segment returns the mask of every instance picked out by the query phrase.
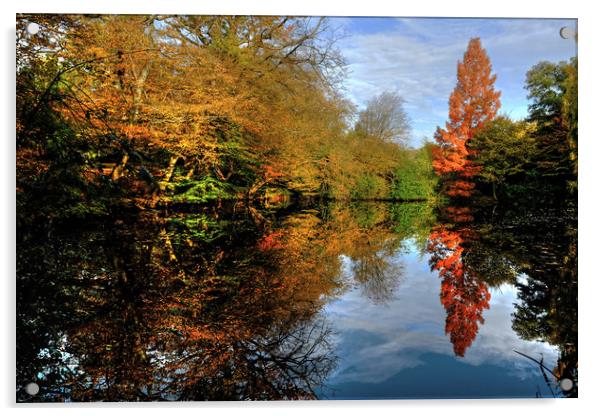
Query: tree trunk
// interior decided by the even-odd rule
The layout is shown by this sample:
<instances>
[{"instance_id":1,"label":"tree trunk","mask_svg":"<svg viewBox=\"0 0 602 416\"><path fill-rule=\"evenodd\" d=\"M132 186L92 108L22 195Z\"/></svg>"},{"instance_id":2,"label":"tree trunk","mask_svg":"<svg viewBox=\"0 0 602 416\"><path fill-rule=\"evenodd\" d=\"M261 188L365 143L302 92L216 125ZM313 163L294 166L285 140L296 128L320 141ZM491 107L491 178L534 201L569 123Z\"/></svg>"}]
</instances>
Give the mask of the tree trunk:
<instances>
[{"instance_id":1,"label":"tree trunk","mask_svg":"<svg viewBox=\"0 0 602 416\"><path fill-rule=\"evenodd\" d=\"M186 176L186 180L187 178L188 180L192 178L194 174L195 170L195 165L193 165L189 170Z\"/></svg>"},{"instance_id":2,"label":"tree trunk","mask_svg":"<svg viewBox=\"0 0 602 416\"><path fill-rule=\"evenodd\" d=\"M262 181L258 182L257 182L253 184L250 188L248 192L248 199L252 199L250 198L262 187L269 182L265 180Z\"/></svg>"},{"instance_id":3,"label":"tree trunk","mask_svg":"<svg viewBox=\"0 0 602 416\"><path fill-rule=\"evenodd\" d=\"M133 99L133 103L131 117L131 125L135 122L138 116L140 109L140 105L142 100L142 96L144 91L144 85L149 74L152 61L148 60L145 65L141 71L140 76L136 79Z\"/></svg>"},{"instance_id":4,"label":"tree trunk","mask_svg":"<svg viewBox=\"0 0 602 416\"><path fill-rule=\"evenodd\" d=\"M114 182L115 181L121 178L122 175L126 165L129 159L129 154L125 153L127 154L124 154L121 160L114 168L111 174L111 178Z\"/></svg>"},{"instance_id":5,"label":"tree trunk","mask_svg":"<svg viewBox=\"0 0 602 416\"><path fill-rule=\"evenodd\" d=\"M168 182L171 181L175 168L176 165L179 159L181 159L181 156L171 156L170 161L165 175L165 179L164 180Z\"/></svg>"},{"instance_id":6,"label":"tree trunk","mask_svg":"<svg viewBox=\"0 0 602 416\"><path fill-rule=\"evenodd\" d=\"M150 71L151 62L149 59L141 71L140 76L137 77L135 83L136 85L133 98L129 124L130 127L134 125L140 109L140 104L142 99L144 83L145 83ZM125 166L129 159L129 155L125 153L120 163L115 166L111 176L113 180L118 180L122 176ZM130 137L127 138L131 141Z\"/></svg>"},{"instance_id":7,"label":"tree trunk","mask_svg":"<svg viewBox=\"0 0 602 416\"><path fill-rule=\"evenodd\" d=\"M164 245L167 250L168 256L170 262L175 262L177 261L177 257L173 248L173 246L170 238L165 228L162 228L159 234L160 236L163 240L165 244L166 245Z\"/></svg>"}]
</instances>

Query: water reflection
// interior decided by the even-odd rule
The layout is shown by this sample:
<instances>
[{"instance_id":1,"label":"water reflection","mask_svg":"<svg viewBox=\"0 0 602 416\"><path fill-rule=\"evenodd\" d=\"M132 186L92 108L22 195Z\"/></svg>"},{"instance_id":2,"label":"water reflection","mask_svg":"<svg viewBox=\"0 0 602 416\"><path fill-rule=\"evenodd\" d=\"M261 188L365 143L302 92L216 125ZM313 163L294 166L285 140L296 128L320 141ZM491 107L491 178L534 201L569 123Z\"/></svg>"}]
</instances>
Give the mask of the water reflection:
<instances>
[{"instance_id":1,"label":"water reflection","mask_svg":"<svg viewBox=\"0 0 602 416\"><path fill-rule=\"evenodd\" d=\"M445 331L449 335L456 355L462 357L478 335L479 325L485 325L483 310L489 308L490 290L508 283L517 288L517 300L512 317L512 328L522 339L549 343L559 347L560 357L553 370L543 364L543 357L531 357L519 351L514 351L538 364L550 395L577 396L576 386L568 391L561 391L557 382L565 377L577 381L577 285L576 216L575 207L569 202L565 201L553 208L510 206L498 211L496 207L444 207L438 217L440 224L433 228L427 245L432 269L438 271L442 279L440 297L447 314Z\"/></svg>"},{"instance_id":2,"label":"water reflection","mask_svg":"<svg viewBox=\"0 0 602 416\"><path fill-rule=\"evenodd\" d=\"M537 235L541 225L507 226L514 213L488 222L474 218L454 223L437 220L429 204L300 205L272 211L239 205L188 212L144 212L105 222L19 230L17 246L17 400L26 401L270 400L331 397L342 379L340 375L367 357L375 370L385 364L374 350L365 358L358 343L382 341L381 348L386 349L393 322L406 322L402 339L410 339L425 328L417 312L429 293L407 286L418 279L424 287L434 288L428 276L428 261L441 276L441 301L446 311L445 330L451 336L455 353L471 359L468 348L475 340L489 300L489 288L516 283L518 300L513 327L521 337L559 346L560 361L556 368L559 375L576 374L576 237L560 218L544 239ZM343 329L335 306L361 298L363 311L380 311L365 328ZM425 357L406 349L403 356L396 356L393 368L418 367ZM428 337L428 345L440 354L448 351L439 334ZM41 386L40 394L31 398L22 387L33 380ZM537 252L522 247L535 241L541 246ZM369 371L354 372L370 384ZM426 332L435 333L439 329L429 321ZM505 264L504 273L488 274ZM411 397L411 388L397 397ZM437 397L436 383L430 390ZM440 308L429 306L437 314Z\"/></svg>"},{"instance_id":3,"label":"water reflection","mask_svg":"<svg viewBox=\"0 0 602 416\"><path fill-rule=\"evenodd\" d=\"M430 261L433 269L438 271L442 280L441 285L440 300L447 313L445 331L449 335L456 355L463 357L468 347L472 344L478 333L478 325L484 323L483 310L489 308L490 293L486 284L475 273L473 269L466 267L463 257L466 230L456 231L449 230L444 226L439 226L432 231L429 241L428 249L432 254Z\"/></svg>"}]
</instances>

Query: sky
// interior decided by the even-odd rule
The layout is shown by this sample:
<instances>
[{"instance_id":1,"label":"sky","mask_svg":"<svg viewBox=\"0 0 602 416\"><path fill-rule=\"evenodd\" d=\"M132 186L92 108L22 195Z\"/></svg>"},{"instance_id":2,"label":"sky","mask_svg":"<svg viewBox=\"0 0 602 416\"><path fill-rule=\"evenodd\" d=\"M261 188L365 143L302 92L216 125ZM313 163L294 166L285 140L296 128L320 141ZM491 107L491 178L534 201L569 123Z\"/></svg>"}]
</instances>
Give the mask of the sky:
<instances>
[{"instance_id":1,"label":"sky","mask_svg":"<svg viewBox=\"0 0 602 416\"><path fill-rule=\"evenodd\" d=\"M479 37L491 60L494 72L497 76L496 87L502 91L500 113L515 119L525 118L529 104L524 84L526 73L534 64L545 60L555 62L569 59L577 54L576 41L563 39L558 33L564 25L576 29L577 22L573 19L474 19L341 17L332 19L332 27L338 27L345 34L338 44L343 56L347 59L349 74L344 84L347 97L361 110L370 98L384 91L397 90L406 101L406 110L412 122L411 146L419 146L424 138L431 139L437 126L444 126L448 113L448 98L455 85L457 62L461 60L470 38Z\"/></svg>"}]
</instances>

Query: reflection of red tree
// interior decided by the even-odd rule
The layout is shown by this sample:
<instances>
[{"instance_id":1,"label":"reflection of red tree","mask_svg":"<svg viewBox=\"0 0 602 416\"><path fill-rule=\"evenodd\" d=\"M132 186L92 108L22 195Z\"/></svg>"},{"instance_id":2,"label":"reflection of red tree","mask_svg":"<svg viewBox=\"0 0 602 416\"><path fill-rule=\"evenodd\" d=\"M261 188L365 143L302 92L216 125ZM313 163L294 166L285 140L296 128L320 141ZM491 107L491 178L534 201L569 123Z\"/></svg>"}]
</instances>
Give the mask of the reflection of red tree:
<instances>
[{"instance_id":1,"label":"reflection of red tree","mask_svg":"<svg viewBox=\"0 0 602 416\"><path fill-rule=\"evenodd\" d=\"M469 207L448 206L443 213L445 218L452 222L456 224L461 223L465 223L473 221L474 218ZM463 236L466 237L469 232L469 229L463 229Z\"/></svg>"},{"instance_id":2,"label":"reflection of red tree","mask_svg":"<svg viewBox=\"0 0 602 416\"><path fill-rule=\"evenodd\" d=\"M264 235L258 242L257 247L262 251L268 251L274 249L278 249L282 248L281 238L283 237L283 233L279 231L275 232L268 234Z\"/></svg>"},{"instance_id":3,"label":"reflection of red tree","mask_svg":"<svg viewBox=\"0 0 602 416\"><path fill-rule=\"evenodd\" d=\"M466 268L462 258L464 250L462 246L464 239L461 232L449 230L442 226L433 229L429 239L428 249L432 254L430 263L433 270L438 270L442 279L440 297L441 302L447 313L445 332L450 335L450 339L454 347L454 351L457 356L464 356L466 350L472 343L478 332L478 323L485 323L482 315L483 309L488 309L490 296L487 286L484 282L480 281L476 275Z\"/></svg>"}]
</instances>

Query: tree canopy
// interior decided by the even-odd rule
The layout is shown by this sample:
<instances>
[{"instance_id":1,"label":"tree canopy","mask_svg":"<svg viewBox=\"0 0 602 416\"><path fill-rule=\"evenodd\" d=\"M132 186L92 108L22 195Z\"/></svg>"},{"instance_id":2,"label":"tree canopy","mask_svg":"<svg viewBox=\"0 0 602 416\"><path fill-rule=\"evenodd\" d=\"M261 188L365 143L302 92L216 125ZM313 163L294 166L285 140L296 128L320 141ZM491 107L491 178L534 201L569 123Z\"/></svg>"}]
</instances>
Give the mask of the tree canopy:
<instances>
[{"instance_id":1,"label":"tree canopy","mask_svg":"<svg viewBox=\"0 0 602 416\"><path fill-rule=\"evenodd\" d=\"M457 64L457 83L449 99L449 117L445 129L437 128L435 139L439 147L435 148L433 167L437 174L445 178L444 185L447 194L454 196L469 196L474 183L469 180L478 172L478 168L472 161L472 153L468 146L475 133L481 129L486 122L494 118L500 106L500 92L495 90L494 85L496 78L492 73L492 67L486 52L482 47L479 37L470 40L462 61Z\"/></svg>"}]
</instances>

